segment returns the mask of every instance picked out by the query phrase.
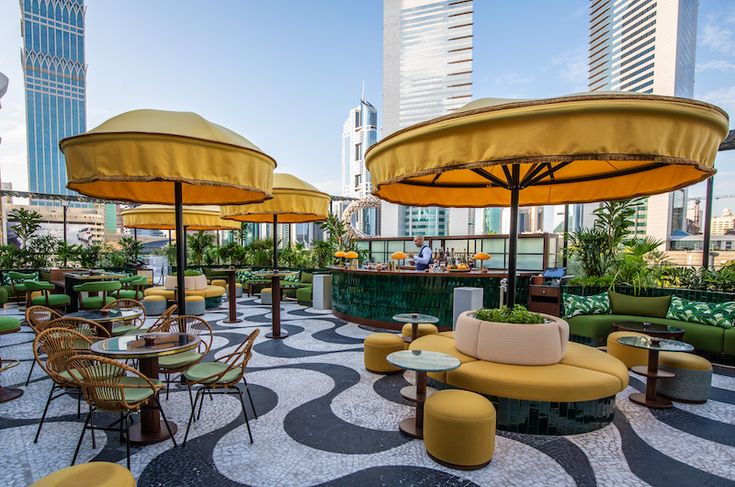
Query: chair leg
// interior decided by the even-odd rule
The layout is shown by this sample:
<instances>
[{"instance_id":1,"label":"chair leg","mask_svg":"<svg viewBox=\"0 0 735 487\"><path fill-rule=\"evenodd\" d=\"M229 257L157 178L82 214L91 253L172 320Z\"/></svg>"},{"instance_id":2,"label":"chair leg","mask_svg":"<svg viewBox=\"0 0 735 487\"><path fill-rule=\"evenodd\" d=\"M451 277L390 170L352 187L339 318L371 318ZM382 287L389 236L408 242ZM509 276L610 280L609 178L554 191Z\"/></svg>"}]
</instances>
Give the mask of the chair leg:
<instances>
[{"instance_id":1,"label":"chair leg","mask_svg":"<svg viewBox=\"0 0 735 487\"><path fill-rule=\"evenodd\" d=\"M192 409L185 434L183 445L185 447L192 422L193 422L195 414L197 402L199 401L200 397L204 398L201 393L203 389L198 389L193 402Z\"/></svg>"},{"instance_id":2,"label":"chair leg","mask_svg":"<svg viewBox=\"0 0 735 487\"><path fill-rule=\"evenodd\" d=\"M81 416L81 403L82 393L83 392L79 391L77 405L77 419L79 420Z\"/></svg>"},{"instance_id":3,"label":"chair leg","mask_svg":"<svg viewBox=\"0 0 735 487\"><path fill-rule=\"evenodd\" d=\"M194 412L195 408L194 400L192 396L191 385L189 384L187 384L188 391L190 402L190 404L192 409L192 413ZM194 421L196 421L196 418L194 418Z\"/></svg>"},{"instance_id":4,"label":"chair leg","mask_svg":"<svg viewBox=\"0 0 735 487\"><path fill-rule=\"evenodd\" d=\"M126 426L122 423L128 423L127 418L123 411L122 413L121 411L120 416L119 441L122 443L124 438L124 428Z\"/></svg>"},{"instance_id":5,"label":"chair leg","mask_svg":"<svg viewBox=\"0 0 735 487\"><path fill-rule=\"evenodd\" d=\"M253 439L251 429L249 425L249 421L247 415L243 399L242 393L236 386L232 388L236 391L241 404L242 410L247 428L250 440L250 443L253 444Z\"/></svg>"},{"instance_id":6,"label":"chair leg","mask_svg":"<svg viewBox=\"0 0 735 487\"><path fill-rule=\"evenodd\" d=\"M129 424L127 420L125 422L125 432L126 430L125 437L126 449L127 467L129 471L130 469L130 450L129 429Z\"/></svg>"},{"instance_id":7,"label":"chair leg","mask_svg":"<svg viewBox=\"0 0 735 487\"><path fill-rule=\"evenodd\" d=\"M47 412L54 392L56 388L56 383L52 383L52 387L49 393L49 395L41 417L39 425L34 439L34 443L37 443L43 423L44 423Z\"/></svg>"},{"instance_id":8,"label":"chair leg","mask_svg":"<svg viewBox=\"0 0 735 487\"><path fill-rule=\"evenodd\" d=\"M88 424L93 412L92 408L88 413L81 433L72 459L71 465L74 465L78 455L83 439Z\"/></svg>"},{"instance_id":9,"label":"chair leg","mask_svg":"<svg viewBox=\"0 0 735 487\"><path fill-rule=\"evenodd\" d=\"M94 417L92 413L90 416L89 424L89 428L91 433L92 439L92 445L93 449L96 449L96 441L94 433L94 422L93 424ZM90 411L91 413L91 408Z\"/></svg>"},{"instance_id":10,"label":"chair leg","mask_svg":"<svg viewBox=\"0 0 735 487\"><path fill-rule=\"evenodd\" d=\"M244 376L243 377L243 382L245 385L245 389L247 393L251 407L253 411L255 420L256 419L258 419L257 411L256 410L254 404L249 388L248 384Z\"/></svg>"},{"instance_id":11,"label":"chair leg","mask_svg":"<svg viewBox=\"0 0 735 487\"><path fill-rule=\"evenodd\" d=\"M35 358L32 362L31 368L30 369L25 384L26 388L28 386L36 363Z\"/></svg>"},{"instance_id":12,"label":"chair leg","mask_svg":"<svg viewBox=\"0 0 735 487\"><path fill-rule=\"evenodd\" d=\"M165 377L166 385L166 401L170 400L169 399L170 380L170 376L167 374L165 374L164 377Z\"/></svg>"},{"instance_id":13,"label":"chair leg","mask_svg":"<svg viewBox=\"0 0 735 487\"><path fill-rule=\"evenodd\" d=\"M156 400L156 404L160 412L165 425L174 445L174 447L178 446L173 433L172 432L169 425L164 412L157 398Z\"/></svg>"},{"instance_id":14,"label":"chair leg","mask_svg":"<svg viewBox=\"0 0 735 487\"><path fill-rule=\"evenodd\" d=\"M199 407L197 415L197 420L199 420L201 416L201 413L204 400L204 394L209 391L204 388L203 388L199 390L202 392L201 396L201 400L199 404ZM211 397L211 393L210 391L210 395Z\"/></svg>"}]
</instances>

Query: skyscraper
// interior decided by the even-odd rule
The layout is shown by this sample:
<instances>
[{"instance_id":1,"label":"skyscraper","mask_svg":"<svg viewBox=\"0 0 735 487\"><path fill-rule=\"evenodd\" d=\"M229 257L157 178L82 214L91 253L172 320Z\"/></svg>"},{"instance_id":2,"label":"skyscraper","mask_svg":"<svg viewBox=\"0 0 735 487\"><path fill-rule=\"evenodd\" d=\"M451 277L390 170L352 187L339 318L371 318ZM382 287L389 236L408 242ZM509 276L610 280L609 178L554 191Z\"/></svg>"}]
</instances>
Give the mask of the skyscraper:
<instances>
[{"instance_id":1,"label":"skyscraper","mask_svg":"<svg viewBox=\"0 0 735 487\"><path fill-rule=\"evenodd\" d=\"M473 0L384 0L383 75L383 136L388 135L404 127L454 111L470 101L472 88ZM412 235L420 234L445 235L449 232L450 212L472 224L466 209L449 210L441 208L402 207L383 202L381 209L381 235L389 236L397 234Z\"/></svg>"},{"instance_id":2,"label":"skyscraper","mask_svg":"<svg viewBox=\"0 0 735 487\"><path fill-rule=\"evenodd\" d=\"M86 74L84 38L85 5L83 0L21 0L21 34L23 39L22 58L25 88L27 134L29 190L35 192L58 194L74 194L66 188L67 178L64 157L58 146L60 139L81 133L86 130Z\"/></svg>"},{"instance_id":3,"label":"skyscraper","mask_svg":"<svg viewBox=\"0 0 735 487\"><path fill-rule=\"evenodd\" d=\"M693 94L695 61L698 0L590 0L589 41L589 91L630 91L691 98ZM666 243L668 248L672 233L686 229L686 212L687 190L683 189L647 198L641 206L637 216L644 223L635 229L641 235L650 235Z\"/></svg>"}]
</instances>

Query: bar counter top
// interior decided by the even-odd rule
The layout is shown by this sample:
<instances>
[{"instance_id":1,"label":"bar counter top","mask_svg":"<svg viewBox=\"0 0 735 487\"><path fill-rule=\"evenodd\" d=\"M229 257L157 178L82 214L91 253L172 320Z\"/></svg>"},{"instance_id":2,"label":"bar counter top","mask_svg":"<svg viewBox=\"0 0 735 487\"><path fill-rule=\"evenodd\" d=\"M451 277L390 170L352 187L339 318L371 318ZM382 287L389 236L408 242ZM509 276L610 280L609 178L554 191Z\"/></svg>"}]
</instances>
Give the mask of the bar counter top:
<instances>
[{"instance_id":1,"label":"bar counter top","mask_svg":"<svg viewBox=\"0 0 735 487\"><path fill-rule=\"evenodd\" d=\"M332 266L328 269L333 272L337 272L393 276L420 277L461 277L484 278L505 278L509 275L506 271L492 270L485 272L481 272L476 270L466 271L457 270L455 271L433 272L426 271L408 270L403 269L394 271L384 270L365 269L361 268L358 269L346 268L338 266ZM529 272L518 272L516 276L522 276L529 277L539 273Z\"/></svg>"}]
</instances>

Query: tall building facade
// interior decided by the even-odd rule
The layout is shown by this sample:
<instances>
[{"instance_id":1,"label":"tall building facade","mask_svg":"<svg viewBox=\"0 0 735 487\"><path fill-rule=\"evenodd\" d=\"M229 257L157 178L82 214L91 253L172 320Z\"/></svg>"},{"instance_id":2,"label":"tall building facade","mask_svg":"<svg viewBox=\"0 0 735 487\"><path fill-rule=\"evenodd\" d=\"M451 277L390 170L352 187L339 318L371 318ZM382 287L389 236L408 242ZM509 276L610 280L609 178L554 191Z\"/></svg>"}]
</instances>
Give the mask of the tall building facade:
<instances>
[{"instance_id":1,"label":"tall building facade","mask_svg":"<svg viewBox=\"0 0 735 487\"><path fill-rule=\"evenodd\" d=\"M341 161L342 175L342 192L343 196L362 198L369 195L372 190L372 183L370 175L365 166L365 154L368 148L377 142L377 109L362 97L359 104L351 110L343 126Z\"/></svg>"},{"instance_id":2,"label":"tall building facade","mask_svg":"<svg viewBox=\"0 0 735 487\"><path fill-rule=\"evenodd\" d=\"M86 129L86 90L85 39L85 6L83 0L21 0L21 30L23 45L21 54L24 75L27 131L28 169L29 191L56 194L74 194L66 188L67 180L64 156L59 147L59 139L83 133Z\"/></svg>"},{"instance_id":3,"label":"tall building facade","mask_svg":"<svg viewBox=\"0 0 735 487\"><path fill-rule=\"evenodd\" d=\"M590 0L589 35L589 71L588 86L590 91L627 91L692 98L694 85L698 0ZM650 235L670 246L672 234L687 230L686 213L687 191L683 189L674 192L650 197L640 206L638 217L643 223L635 228L638 235Z\"/></svg>"},{"instance_id":4,"label":"tall building facade","mask_svg":"<svg viewBox=\"0 0 735 487\"><path fill-rule=\"evenodd\" d=\"M472 90L473 34L473 0L384 0L383 67L383 136L388 135L407 126L454 111L470 101ZM467 209L456 209L406 207L385 203L381 207L381 235L447 235L450 231L451 218L467 220L467 229L459 233L468 233L475 218L469 218ZM459 226L453 225L452 232Z\"/></svg>"}]
</instances>

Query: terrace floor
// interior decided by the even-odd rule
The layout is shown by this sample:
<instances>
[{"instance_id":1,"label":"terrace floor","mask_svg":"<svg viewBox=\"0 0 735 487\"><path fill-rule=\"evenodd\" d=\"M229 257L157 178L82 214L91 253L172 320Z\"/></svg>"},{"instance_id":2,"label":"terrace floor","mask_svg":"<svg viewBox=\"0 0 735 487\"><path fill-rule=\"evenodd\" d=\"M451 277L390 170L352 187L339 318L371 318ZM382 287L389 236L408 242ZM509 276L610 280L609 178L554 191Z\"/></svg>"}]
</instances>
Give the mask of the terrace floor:
<instances>
[{"instance_id":1,"label":"terrace floor","mask_svg":"<svg viewBox=\"0 0 735 487\"><path fill-rule=\"evenodd\" d=\"M630 387L618 396L615 423L593 433L563 437L547 437L499 432L493 461L477 472L454 471L434 463L425 452L421 441L409 439L398 432L398 421L412 414L413 407L397 393L411 376L377 376L363 369L362 340L371 332L327 314L285 301L282 320L290 336L282 341L263 338L270 325L270 306L261 306L256 298L241 298L237 309L244 322L234 325L223 324L226 304L204 316L215 328L214 355L226 354L255 328L262 328L247 375L259 417L251 422L255 444L249 444L238 401L235 396L215 396L213 401L205 400L201 421L194 424L187 447L173 448L170 441L131 450L131 468L140 486L317 485L445 485L450 486L489 485L659 485L676 486L735 485L735 372L717 367L711 401L703 405L676 404L671 410L654 411L632 404L626 396L644 387L644 382L633 375ZM38 443L33 445L33 438L51 383L37 366L31 384L20 399L0 405L0 486L21 486L69 464L83 423L76 419L76 400L67 396L54 402ZM25 360L22 364L0 376L1 385L23 384L30 366L32 335L25 326L20 333L0 336L0 355ZM93 450L87 436L78 461L106 460L125 464L125 449L115 433L96 432L97 448ZM169 419L179 424L177 440L182 441L190 409L187 389L179 389L161 403Z\"/></svg>"}]
</instances>

